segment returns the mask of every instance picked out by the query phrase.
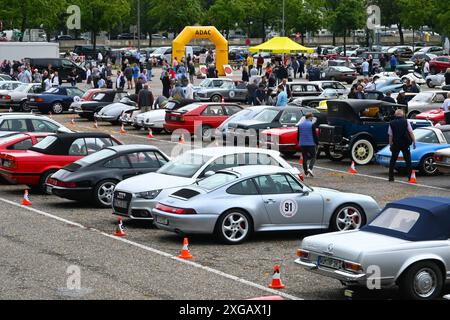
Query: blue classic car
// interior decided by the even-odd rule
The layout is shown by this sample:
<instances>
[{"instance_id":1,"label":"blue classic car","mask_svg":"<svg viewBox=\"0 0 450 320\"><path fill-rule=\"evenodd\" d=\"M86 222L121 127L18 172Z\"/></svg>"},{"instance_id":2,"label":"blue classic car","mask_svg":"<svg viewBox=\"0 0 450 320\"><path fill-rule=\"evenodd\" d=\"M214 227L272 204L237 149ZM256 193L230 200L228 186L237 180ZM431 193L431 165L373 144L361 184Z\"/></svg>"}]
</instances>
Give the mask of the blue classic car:
<instances>
[{"instance_id":1,"label":"blue classic car","mask_svg":"<svg viewBox=\"0 0 450 320\"><path fill-rule=\"evenodd\" d=\"M419 170L421 174L428 175L435 175L438 171L434 157L434 153L441 149L450 148L450 125L445 126L420 128L413 130L416 138L416 149L411 148L411 160L413 169ZM391 158L391 152L388 145L376 154L376 162L385 167L389 167L389 163ZM405 167L405 162L402 154L400 153L399 158L396 163L396 168L400 169Z\"/></svg>"},{"instance_id":2,"label":"blue classic car","mask_svg":"<svg viewBox=\"0 0 450 320\"><path fill-rule=\"evenodd\" d=\"M38 109L42 113L47 113L60 114L64 111L68 110L71 104L75 101L79 101L83 95L85 93L76 87L54 87L40 94L29 94L27 97L29 107L33 109Z\"/></svg>"},{"instance_id":3,"label":"blue classic car","mask_svg":"<svg viewBox=\"0 0 450 320\"><path fill-rule=\"evenodd\" d=\"M321 148L325 151L330 159L334 161L338 161L348 156L358 165L365 165L371 162L376 152L388 144L388 131L389 123L394 117L395 110L402 109L407 113L407 106L404 106L376 100L361 100L350 99L346 100L331 100L327 101L327 109L328 125L320 125L319 143ZM433 124L427 120L415 120L409 120L413 128L422 127L428 127Z\"/></svg>"},{"instance_id":4,"label":"blue classic car","mask_svg":"<svg viewBox=\"0 0 450 320\"><path fill-rule=\"evenodd\" d=\"M378 80L375 82L376 86L376 90L377 90L385 94L389 91L393 93L399 93L403 88L404 83L403 82L399 77L387 77Z\"/></svg>"}]
</instances>

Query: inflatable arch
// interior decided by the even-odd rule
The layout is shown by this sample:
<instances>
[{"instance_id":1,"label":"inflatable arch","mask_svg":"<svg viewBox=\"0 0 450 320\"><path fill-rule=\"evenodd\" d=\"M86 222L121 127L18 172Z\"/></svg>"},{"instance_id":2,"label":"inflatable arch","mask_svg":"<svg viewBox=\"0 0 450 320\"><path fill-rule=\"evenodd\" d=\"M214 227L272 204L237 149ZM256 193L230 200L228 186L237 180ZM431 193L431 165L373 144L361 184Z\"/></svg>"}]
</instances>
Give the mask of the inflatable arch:
<instances>
[{"instance_id":1,"label":"inflatable arch","mask_svg":"<svg viewBox=\"0 0 450 320\"><path fill-rule=\"evenodd\" d=\"M217 29L213 26L186 26L183 30L174 40L172 44L172 59L178 58L177 59L179 62L185 54L185 46L193 39L207 39L214 43L216 48L216 66L219 75L225 75L223 65L228 64L228 42Z\"/></svg>"}]
</instances>

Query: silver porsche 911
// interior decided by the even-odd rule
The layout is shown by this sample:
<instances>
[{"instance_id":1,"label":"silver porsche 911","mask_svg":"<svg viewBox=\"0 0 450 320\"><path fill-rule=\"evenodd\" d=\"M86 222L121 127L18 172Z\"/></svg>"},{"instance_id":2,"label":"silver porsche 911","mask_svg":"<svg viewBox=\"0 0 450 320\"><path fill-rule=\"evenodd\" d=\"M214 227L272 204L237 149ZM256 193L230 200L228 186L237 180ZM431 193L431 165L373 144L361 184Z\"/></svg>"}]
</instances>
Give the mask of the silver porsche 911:
<instances>
[{"instance_id":1,"label":"silver porsche 911","mask_svg":"<svg viewBox=\"0 0 450 320\"><path fill-rule=\"evenodd\" d=\"M286 169L275 166L243 166L220 171L213 175L184 188L174 189L170 196L163 198L152 211L157 227L164 230L186 234L214 234L223 242L230 244L242 243L254 232L317 229L346 230L358 228L374 217L380 209L375 200L368 196L358 194L342 193L334 190L308 187L300 181Z\"/></svg>"},{"instance_id":2,"label":"silver porsche 911","mask_svg":"<svg viewBox=\"0 0 450 320\"><path fill-rule=\"evenodd\" d=\"M366 286L370 289L381 289L385 287L398 285L402 293L406 298L419 300L432 299L439 297L445 283L450 281L450 198L421 196L413 198L408 198L387 204L385 208L370 222L359 230L311 236L302 240L301 247L297 252L298 258L295 262L310 271L339 280L346 285L355 285Z\"/></svg>"}]
</instances>

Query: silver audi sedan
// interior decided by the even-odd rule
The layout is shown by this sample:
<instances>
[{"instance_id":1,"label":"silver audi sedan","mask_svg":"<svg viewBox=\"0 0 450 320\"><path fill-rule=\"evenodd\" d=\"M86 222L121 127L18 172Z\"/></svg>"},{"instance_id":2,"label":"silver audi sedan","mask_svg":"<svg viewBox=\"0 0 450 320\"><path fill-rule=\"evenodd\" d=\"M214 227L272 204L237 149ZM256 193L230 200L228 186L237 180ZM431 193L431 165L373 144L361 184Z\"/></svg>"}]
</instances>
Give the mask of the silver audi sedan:
<instances>
[{"instance_id":1,"label":"silver audi sedan","mask_svg":"<svg viewBox=\"0 0 450 320\"><path fill-rule=\"evenodd\" d=\"M170 195L162 199L152 211L157 228L183 234L214 234L222 242L229 244L238 244L244 242L253 232L319 229L329 229L335 231L357 229L373 218L380 209L373 197L358 194L338 192L334 190L321 188L312 188L304 184L288 170L277 166L243 166L220 171L213 175L184 188L172 189Z\"/></svg>"}]
</instances>

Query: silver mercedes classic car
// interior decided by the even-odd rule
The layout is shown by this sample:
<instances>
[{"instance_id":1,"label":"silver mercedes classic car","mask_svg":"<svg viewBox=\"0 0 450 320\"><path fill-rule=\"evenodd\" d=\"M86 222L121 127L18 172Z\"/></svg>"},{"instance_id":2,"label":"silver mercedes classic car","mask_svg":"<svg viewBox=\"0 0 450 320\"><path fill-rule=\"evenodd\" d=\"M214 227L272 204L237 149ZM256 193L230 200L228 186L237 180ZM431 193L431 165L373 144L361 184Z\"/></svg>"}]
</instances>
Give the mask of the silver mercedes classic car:
<instances>
[{"instance_id":1,"label":"silver mercedes classic car","mask_svg":"<svg viewBox=\"0 0 450 320\"><path fill-rule=\"evenodd\" d=\"M450 280L450 198L419 196L390 203L367 225L358 230L318 235L304 238L297 252L298 259L294 262L310 271L339 280L345 285L353 285L366 286L370 289L380 289L397 285L405 298L419 300L434 299L440 296L445 283Z\"/></svg>"},{"instance_id":2,"label":"silver mercedes classic car","mask_svg":"<svg viewBox=\"0 0 450 320\"><path fill-rule=\"evenodd\" d=\"M174 189L161 200L152 211L156 226L161 229L182 234L214 234L222 242L229 244L238 244L243 242L254 232L307 230L312 229L348 230L362 226L379 212L379 206L373 198L365 195L339 192L334 190L308 187L287 169L277 166L263 165L265 166L242 166L218 171L213 175L186 187Z\"/></svg>"}]
</instances>

